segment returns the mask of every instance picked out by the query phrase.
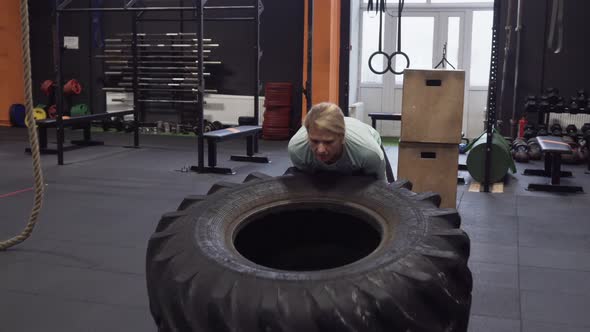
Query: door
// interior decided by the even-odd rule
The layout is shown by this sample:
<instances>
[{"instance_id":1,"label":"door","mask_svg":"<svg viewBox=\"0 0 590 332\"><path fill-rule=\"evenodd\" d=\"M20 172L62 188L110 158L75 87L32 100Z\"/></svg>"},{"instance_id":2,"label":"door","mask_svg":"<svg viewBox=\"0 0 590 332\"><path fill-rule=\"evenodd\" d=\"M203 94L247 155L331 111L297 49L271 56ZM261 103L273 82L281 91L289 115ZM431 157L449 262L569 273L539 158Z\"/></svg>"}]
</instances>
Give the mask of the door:
<instances>
[{"instance_id":1,"label":"door","mask_svg":"<svg viewBox=\"0 0 590 332\"><path fill-rule=\"evenodd\" d=\"M443 49L446 43L446 57L445 68L452 69L451 65L457 68L464 68L464 27L465 16L464 12L456 11L416 11L404 11L401 22L401 50L408 55L410 63L409 68L418 69L432 69L443 59ZM379 17L373 12L363 11L361 27L361 61L359 71L361 75L359 98L365 105L365 113L374 112L401 113L403 75L394 75L390 72L380 75L371 72L368 66L369 57L378 49L378 39ZM390 8L384 16L382 39L383 51L390 54L397 50L397 32L398 28L397 11ZM380 121L377 126L382 136L399 136L400 130L400 122ZM392 59L392 67L399 72L406 66L406 61L402 56L397 56ZM380 68L385 64L384 60L374 62L372 66Z\"/></svg>"}]
</instances>

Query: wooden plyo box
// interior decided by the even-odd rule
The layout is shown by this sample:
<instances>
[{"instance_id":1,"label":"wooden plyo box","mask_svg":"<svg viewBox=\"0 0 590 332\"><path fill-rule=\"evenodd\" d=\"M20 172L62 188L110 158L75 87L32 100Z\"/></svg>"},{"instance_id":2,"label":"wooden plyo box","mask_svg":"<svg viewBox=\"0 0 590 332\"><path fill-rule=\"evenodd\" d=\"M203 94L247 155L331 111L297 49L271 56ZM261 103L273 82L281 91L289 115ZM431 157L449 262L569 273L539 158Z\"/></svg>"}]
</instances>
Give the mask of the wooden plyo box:
<instances>
[{"instance_id":1,"label":"wooden plyo box","mask_svg":"<svg viewBox=\"0 0 590 332\"><path fill-rule=\"evenodd\" d=\"M459 144L461 140L464 101L465 75L464 70L431 70L407 69L404 74L402 105L401 140L407 142L413 142Z\"/></svg>"},{"instance_id":2,"label":"wooden plyo box","mask_svg":"<svg viewBox=\"0 0 590 332\"><path fill-rule=\"evenodd\" d=\"M398 179L408 179L413 185L412 191L417 192L425 192L430 191L438 193L442 197L441 208L456 208L458 164L458 146L454 144L419 143L409 142L400 142L398 160Z\"/></svg>"}]
</instances>

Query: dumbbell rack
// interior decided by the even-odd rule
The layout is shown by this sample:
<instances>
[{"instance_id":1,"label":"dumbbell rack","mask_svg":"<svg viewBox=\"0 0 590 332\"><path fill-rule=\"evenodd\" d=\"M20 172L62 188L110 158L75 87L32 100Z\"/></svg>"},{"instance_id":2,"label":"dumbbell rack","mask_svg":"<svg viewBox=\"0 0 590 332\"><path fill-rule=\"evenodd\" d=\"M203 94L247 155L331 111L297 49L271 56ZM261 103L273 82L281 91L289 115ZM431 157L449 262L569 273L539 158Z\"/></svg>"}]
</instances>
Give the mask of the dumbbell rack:
<instances>
[{"instance_id":1,"label":"dumbbell rack","mask_svg":"<svg viewBox=\"0 0 590 332\"><path fill-rule=\"evenodd\" d=\"M187 105L191 110L187 118L184 113L179 113L180 123L195 123L199 120L193 106L198 103L199 78L198 73L198 51L199 41L196 33L183 33L177 32L152 34L142 33L119 33L113 38L105 38L105 45L104 54L96 56L104 61L105 91L120 92L133 92L134 97L141 106L140 118L143 123L146 117L145 111L155 104L168 104L173 106L175 110L184 109ZM204 66L220 65L220 61L210 60L210 56L219 45L214 43L209 39L203 39ZM215 89L205 89L204 93L216 93ZM203 72L204 77L210 76L210 72Z\"/></svg>"},{"instance_id":2,"label":"dumbbell rack","mask_svg":"<svg viewBox=\"0 0 590 332\"><path fill-rule=\"evenodd\" d=\"M559 94L559 90L555 88L547 88L542 96L528 96L524 105L525 114L527 115L536 113L538 116L538 124L546 126L550 135L552 131L550 128L552 120L557 120L562 125L561 121L574 125L578 128L583 128L583 123L590 123L590 99L587 95L585 90L581 89L577 91L577 96L572 96L566 101ZM590 158L588 161L588 172L585 173L590 175ZM587 136L583 131L581 135Z\"/></svg>"},{"instance_id":3,"label":"dumbbell rack","mask_svg":"<svg viewBox=\"0 0 590 332\"><path fill-rule=\"evenodd\" d=\"M564 120L570 124L576 124L579 128L585 122L590 122L590 101L583 90L578 91L578 96L569 98L568 102L564 102L564 98L559 96L559 90L552 88L548 88L543 96L528 96L524 108L527 114L538 113L538 123L549 126L552 118L562 120L564 115L568 115L568 119ZM585 115L588 119L579 120L581 114L582 118Z\"/></svg>"}]
</instances>

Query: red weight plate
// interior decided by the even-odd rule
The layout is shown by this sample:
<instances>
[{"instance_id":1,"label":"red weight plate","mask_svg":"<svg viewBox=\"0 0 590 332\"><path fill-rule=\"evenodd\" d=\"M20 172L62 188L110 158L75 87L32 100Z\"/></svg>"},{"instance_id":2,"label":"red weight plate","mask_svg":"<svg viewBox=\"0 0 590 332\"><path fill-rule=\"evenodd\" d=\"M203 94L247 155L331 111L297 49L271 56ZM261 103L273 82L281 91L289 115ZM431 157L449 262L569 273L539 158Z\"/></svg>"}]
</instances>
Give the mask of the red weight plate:
<instances>
[{"instance_id":1,"label":"red weight plate","mask_svg":"<svg viewBox=\"0 0 590 332\"><path fill-rule=\"evenodd\" d=\"M41 85L41 91L45 94L43 95L50 96L53 92L53 88L54 82L51 80L45 80Z\"/></svg>"}]
</instances>

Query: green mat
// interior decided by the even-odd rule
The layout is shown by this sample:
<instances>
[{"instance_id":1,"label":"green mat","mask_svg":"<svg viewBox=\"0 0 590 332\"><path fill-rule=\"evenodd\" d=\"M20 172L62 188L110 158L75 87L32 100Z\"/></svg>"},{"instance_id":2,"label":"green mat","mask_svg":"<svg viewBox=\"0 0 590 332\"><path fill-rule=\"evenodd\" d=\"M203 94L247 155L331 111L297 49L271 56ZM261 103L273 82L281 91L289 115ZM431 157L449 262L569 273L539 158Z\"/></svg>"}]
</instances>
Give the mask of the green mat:
<instances>
[{"instance_id":1,"label":"green mat","mask_svg":"<svg viewBox=\"0 0 590 332\"><path fill-rule=\"evenodd\" d=\"M399 145L399 138L397 137L382 137L382 142L383 146L395 146Z\"/></svg>"}]
</instances>

